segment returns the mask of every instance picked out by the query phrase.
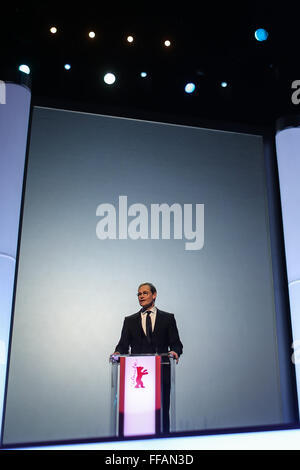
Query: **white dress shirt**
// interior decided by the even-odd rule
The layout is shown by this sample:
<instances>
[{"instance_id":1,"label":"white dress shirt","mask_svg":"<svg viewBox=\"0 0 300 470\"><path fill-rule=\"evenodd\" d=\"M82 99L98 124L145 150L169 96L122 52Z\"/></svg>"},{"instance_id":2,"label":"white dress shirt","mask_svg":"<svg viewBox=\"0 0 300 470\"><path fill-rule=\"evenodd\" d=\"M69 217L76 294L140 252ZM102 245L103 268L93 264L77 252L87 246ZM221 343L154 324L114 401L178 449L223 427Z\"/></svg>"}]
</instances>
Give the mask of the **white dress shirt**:
<instances>
[{"instance_id":1,"label":"white dress shirt","mask_svg":"<svg viewBox=\"0 0 300 470\"><path fill-rule=\"evenodd\" d=\"M154 307L150 308L143 312L141 312L141 315L142 327L145 334L146 336L146 324L147 312L151 311L150 316L152 328L152 332L154 329L156 317L157 309L154 305Z\"/></svg>"}]
</instances>

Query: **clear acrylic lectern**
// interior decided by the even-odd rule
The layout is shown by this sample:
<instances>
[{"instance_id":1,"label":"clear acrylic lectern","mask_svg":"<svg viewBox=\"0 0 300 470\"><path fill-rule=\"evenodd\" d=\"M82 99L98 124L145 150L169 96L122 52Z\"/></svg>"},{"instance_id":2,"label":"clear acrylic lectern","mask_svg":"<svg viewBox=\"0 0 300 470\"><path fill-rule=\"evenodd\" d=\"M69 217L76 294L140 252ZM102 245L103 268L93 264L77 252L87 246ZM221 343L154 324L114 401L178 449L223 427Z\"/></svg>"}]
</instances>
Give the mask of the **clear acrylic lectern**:
<instances>
[{"instance_id":1,"label":"clear acrylic lectern","mask_svg":"<svg viewBox=\"0 0 300 470\"><path fill-rule=\"evenodd\" d=\"M110 356L111 370L111 435L123 437L145 435L158 435L176 430L175 415L175 359L171 355L167 354L117 355Z\"/></svg>"}]
</instances>

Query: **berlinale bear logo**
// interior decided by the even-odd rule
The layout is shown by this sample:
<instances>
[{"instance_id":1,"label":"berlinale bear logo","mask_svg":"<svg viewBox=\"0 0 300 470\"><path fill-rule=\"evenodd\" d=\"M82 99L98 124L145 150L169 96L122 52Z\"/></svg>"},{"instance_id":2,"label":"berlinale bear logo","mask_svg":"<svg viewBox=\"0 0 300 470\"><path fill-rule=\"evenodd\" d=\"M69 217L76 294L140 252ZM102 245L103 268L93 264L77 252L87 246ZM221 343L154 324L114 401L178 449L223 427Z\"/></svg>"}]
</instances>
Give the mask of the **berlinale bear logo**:
<instances>
[{"instance_id":1,"label":"berlinale bear logo","mask_svg":"<svg viewBox=\"0 0 300 470\"><path fill-rule=\"evenodd\" d=\"M148 375L148 373L147 369L144 369L144 367L136 367L137 374L136 379L136 383L135 388L145 388L144 383L143 385L142 379L144 375Z\"/></svg>"}]
</instances>

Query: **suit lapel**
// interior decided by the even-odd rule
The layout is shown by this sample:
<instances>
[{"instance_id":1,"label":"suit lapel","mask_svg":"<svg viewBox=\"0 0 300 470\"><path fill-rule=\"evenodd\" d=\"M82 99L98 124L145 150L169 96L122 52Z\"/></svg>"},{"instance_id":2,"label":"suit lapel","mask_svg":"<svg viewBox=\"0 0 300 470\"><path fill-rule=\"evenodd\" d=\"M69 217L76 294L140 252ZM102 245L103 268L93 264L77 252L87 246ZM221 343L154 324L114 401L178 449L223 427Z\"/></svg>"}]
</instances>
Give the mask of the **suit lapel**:
<instances>
[{"instance_id":1,"label":"suit lapel","mask_svg":"<svg viewBox=\"0 0 300 470\"><path fill-rule=\"evenodd\" d=\"M159 331L161 322L161 314L159 310L157 308L155 323L153 333L153 335L156 334L157 331Z\"/></svg>"},{"instance_id":2,"label":"suit lapel","mask_svg":"<svg viewBox=\"0 0 300 470\"><path fill-rule=\"evenodd\" d=\"M141 311L136 312L135 325L136 330L140 336L145 334L144 333L142 326L141 317Z\"/></svg>"}]
</instances>

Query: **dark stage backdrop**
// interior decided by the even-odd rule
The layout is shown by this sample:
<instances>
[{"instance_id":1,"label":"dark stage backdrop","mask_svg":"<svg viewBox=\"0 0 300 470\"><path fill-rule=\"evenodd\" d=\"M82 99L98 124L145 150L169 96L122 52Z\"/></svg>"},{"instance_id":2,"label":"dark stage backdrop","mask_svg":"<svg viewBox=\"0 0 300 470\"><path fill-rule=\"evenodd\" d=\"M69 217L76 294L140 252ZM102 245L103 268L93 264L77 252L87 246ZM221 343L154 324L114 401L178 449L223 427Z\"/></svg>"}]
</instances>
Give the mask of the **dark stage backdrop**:
<instances>
[{"instance_id":1,"label":"dark stage backdrop","mask_svg":"<svg viewBox=\"0 0 300 470\"><path fill-rule=\"evenodd\" d=\"M185 351L176 370L176 431L277 424L284 421L280 385L268 212L262 136L256 135L35 107L33 113L11 349L4 435L4 443L44 441L110 436L110 367L108 359L118 341L124 317L139 310L136 294L138 285L145 281L153 282L158 290L157 307L175 314Z\"/></svg>"}]
</instances>

